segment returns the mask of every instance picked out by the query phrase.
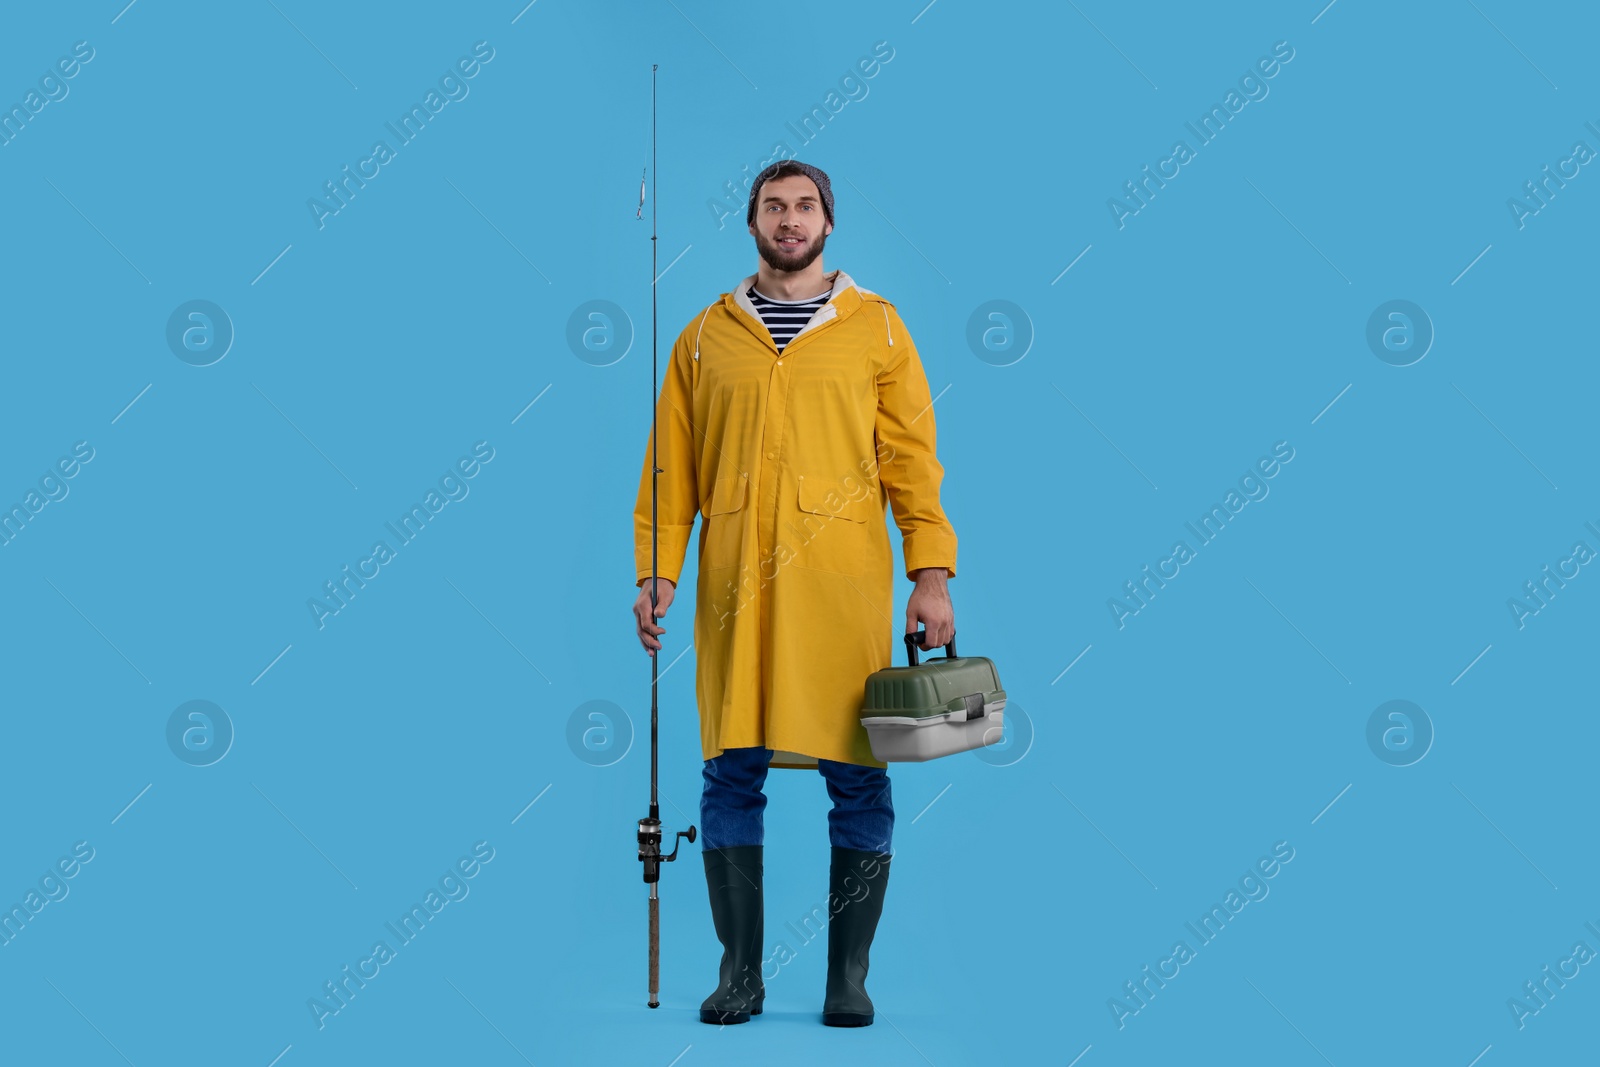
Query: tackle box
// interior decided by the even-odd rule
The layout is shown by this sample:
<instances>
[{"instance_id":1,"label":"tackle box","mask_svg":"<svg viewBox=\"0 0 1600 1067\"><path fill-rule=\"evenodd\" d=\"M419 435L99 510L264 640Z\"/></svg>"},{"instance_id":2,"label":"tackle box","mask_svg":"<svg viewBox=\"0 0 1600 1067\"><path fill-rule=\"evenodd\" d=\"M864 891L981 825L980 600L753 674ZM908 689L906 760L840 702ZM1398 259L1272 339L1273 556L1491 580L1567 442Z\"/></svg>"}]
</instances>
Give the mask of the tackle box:
<instances>
[{"instance_id":1,"label":"tackle box","mask_svg":"<svg viewBox=\"0 0 1600 1067\"><path fill-rule=\"evenodd\" d=\"M925 629L904 636L910 665L877 670L867 678L860 720L867 731L874 758L886 762L923 761L999 743L1003 738L1003 709L1007 699L991 659L980 656L958 657L953 634L943 657L919 662L918 651L927 635Z\"/></svg>"}]
</instances>

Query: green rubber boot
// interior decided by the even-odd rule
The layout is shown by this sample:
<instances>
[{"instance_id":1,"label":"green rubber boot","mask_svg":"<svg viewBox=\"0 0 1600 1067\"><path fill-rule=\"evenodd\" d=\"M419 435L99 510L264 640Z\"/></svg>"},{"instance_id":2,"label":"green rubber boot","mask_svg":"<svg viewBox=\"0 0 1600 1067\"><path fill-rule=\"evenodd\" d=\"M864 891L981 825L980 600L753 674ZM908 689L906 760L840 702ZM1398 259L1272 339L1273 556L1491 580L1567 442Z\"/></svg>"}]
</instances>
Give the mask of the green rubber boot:
<instances>
[{"instance_id":1,"label":"green rubber boot","mask_svg":"<svg viewBox=\"0 0 1600 1067\"><path fill-rule=\"evenodd\" d=\"M702 851L715 930L724 950L721 960L718 988L701 1004L700 1021L719 1025L744 1023L762 1012L764 985L761 975L761 950L764 933L763 871L763 845L747 845Z\"/></svg>"},{"instance_id":2,"label":"green rubber boot","mask_svg":"<svg viewBox=\"0 0 1600 1067\"><path fill-rule=\"evenodd\" d=\"M881 914L888 877L891 854L836 847L831 848L828 943L828 973L822 1020L825 1025L851 1027L872 1025L874 1018L874 1007L864 988L869 962L869 951Z\"/></svg>"}]
</instances>

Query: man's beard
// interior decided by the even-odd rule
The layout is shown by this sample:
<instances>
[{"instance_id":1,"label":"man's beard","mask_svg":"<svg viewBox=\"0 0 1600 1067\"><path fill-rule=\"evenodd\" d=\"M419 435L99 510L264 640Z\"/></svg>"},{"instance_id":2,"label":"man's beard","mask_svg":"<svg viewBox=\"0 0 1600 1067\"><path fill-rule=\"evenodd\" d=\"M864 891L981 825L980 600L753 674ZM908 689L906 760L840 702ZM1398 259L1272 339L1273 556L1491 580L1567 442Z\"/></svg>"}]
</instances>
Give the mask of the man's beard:
<instances>
[{"instance_id":1,"label":"man's beard","mask_svg":"<svg viewBox=\"0 0 1600 1067\"><path fill-rule=\"evenodd\" d=\"M798 273L808 267L823 253L826 237L822 235L808 241L801 251L793 253L786 252L773 239L770 243L758 234L757 246L760 256L773 270Z\"/></svg>"}]
</instances>

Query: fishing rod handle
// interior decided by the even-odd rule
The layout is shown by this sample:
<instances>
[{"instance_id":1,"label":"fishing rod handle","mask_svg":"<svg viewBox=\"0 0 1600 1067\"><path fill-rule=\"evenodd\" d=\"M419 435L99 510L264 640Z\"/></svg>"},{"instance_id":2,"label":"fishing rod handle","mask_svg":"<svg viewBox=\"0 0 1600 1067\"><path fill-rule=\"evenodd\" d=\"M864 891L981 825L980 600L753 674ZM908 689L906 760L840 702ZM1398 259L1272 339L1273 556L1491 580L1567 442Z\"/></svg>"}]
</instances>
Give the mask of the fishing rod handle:
<instances>
[{"instance_id":1,"label":"fishing rod handle","mask_svg":"<svg viewBox=\"0 0 1600 1067\"><path fill-rule=\"evenodd\" d=\"M648 1006L654 1008L659 1006L657 994L659 990L659 897L652 896L648 901L649 913L649 974L648 979L649 995Z\"/></svg>"}]
</instances>

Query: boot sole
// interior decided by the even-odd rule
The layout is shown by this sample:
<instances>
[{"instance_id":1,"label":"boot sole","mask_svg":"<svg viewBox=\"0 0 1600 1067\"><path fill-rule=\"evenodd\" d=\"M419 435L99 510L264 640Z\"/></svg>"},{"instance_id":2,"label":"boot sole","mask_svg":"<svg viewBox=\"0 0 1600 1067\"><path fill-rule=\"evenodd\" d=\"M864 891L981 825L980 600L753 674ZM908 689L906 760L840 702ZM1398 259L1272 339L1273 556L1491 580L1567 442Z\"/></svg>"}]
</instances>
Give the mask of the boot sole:
<instances>
[{"instance_id":1,"label":"boot sole","mask_svg":"<svg viewBox=\"0 0 1600 1067\"><path fill-rule=\"evenodd\" d=\"M840 1027L858 1027L872 1025L874 1018L873 1014L864 1015L855 1013L831 1012L824 1012L822 1019L824 1025Z\"/></svg>"},{"instance_id":2,"label":"boot sole","mask_svg":"<svg viewBox=\"0 0 1600 1067\"><path fill-rule=\"evenodd\" d=\"M726 1025L744 1023L748 1022L753 1015L759 1015L763 1012L761 1008L756 1008L752 1012L734 1011L720 1011L713 1009L700 1008L700 1022L718 1025Z\"/></svg>"}]
</instances>

